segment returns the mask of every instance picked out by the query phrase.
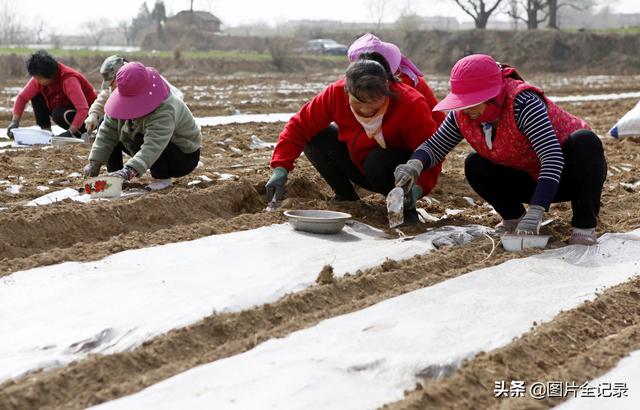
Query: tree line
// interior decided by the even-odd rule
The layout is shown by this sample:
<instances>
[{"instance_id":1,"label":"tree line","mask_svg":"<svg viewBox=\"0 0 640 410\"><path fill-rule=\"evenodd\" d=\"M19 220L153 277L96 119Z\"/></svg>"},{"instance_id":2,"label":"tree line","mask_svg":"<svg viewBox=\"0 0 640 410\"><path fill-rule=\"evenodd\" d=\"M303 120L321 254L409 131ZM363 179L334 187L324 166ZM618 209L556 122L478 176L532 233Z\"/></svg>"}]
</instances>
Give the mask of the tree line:
<instances>
[{"instance_id":1,"label":"tree line","mask_svg":"<svg viewBox=\"0 0 640 410\"><path fill-rule=\"evenodd\" d=\"M479 29L486 29L489 20L492 15L498 12L503 12L515 21L521 21L525 23L528 29L538 29L540 24L546 21L548 28L554 29L558 29L558 12L565 7L572 8L578 10L587 10L597 5L598 0L487 0L453 0L462 10L474 20L475 27Z\"/></svg>"}]
</instances>

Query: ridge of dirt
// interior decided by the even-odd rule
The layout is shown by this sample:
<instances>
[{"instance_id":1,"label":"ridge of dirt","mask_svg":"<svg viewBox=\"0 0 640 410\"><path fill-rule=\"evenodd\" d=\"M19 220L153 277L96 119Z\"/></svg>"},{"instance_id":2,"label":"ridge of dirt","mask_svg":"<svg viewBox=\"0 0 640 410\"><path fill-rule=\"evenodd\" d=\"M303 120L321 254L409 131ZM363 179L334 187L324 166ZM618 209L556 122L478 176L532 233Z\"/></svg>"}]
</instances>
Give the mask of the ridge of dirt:
<instances>
[{"instance_id":1,"label":"ridge of dirt","mask_svg":"<svg viewBox=\"0 0 640 410\"><path fill-rule=\"evenodd\" d=\"M555 381L574 382L578 385L605 373L616 365L620 359L640 348L640 278L635 278L627 282L607 289L593 301L586 301L576 308L562 312L549 322L534 326L531 330L508 345L489 352L482 352L463 362L462 366L450 377L437 380L425 380L419 388L406 394L406 399L383 407L390 410L431 408L446 409L548 409L567 399L554 397L536 400L531 397L496 398L493 391L495 381L524 381L528 383Z\"/></svg>"},{"instance_id":2,"label":"ridge of dirt","mask_svg":"<svg viewBox=\"0 0 640 410\"><path fill-rule=\"evenodd\" d=\"M244 180L232 184L228 184L192 191L175 190L170 193L151 193L125 200L82 204L69 200L65 203L22 209L9 214L0 214L0 263L9 258L22 258L51 249L63 247L68 248L77 243L95 243L107 238L132 232L151 232L171 225L193 223L214 217L223 217L227 218L246 212L256 212L262 205L263 201L253 187Z\"/></svg>"},{"instance_id":3,"label":"ridge of dirt","mask_svg":"<svg viewBox=\"0 0 640 410\"><path fill-rule=\"evenodd\" d=\"M512 254L496 249L490 258L485 259L492 249L492 243L485 238L454 248L444 248L403 261L389 260L377 267L342 277L333 285L314 286L301 292L287 295L275 302L234 313L215 314L187 327L175 330L146 342L133 351L104 356L94 355L60 369L37 373L16 381L9 381L0 386L0 409L27 409L80 408L131 394L151 385L195 366L243 352L270 338L282 337L294 331L313 326L322 320L368 307L383 300L451 278L473 270L495 265L516 257L523 256L534 252Z\"/></svg>"},{"instance_id":4,"label":"ridge of dirt","mask_svg":"<svg viewBox=\"0 0 640 410\"><path fill-rule=\"evenodd\" d=\"M120 251L200 238L208 235L232 232L283 222L282 209L332 209L350 213L359 221L384 230L387 225L384 197L360 190L361 202L332 202L330 189L303 155L297 162L287 185L287 195L278 212L264 213L264 184L269 177L270 148L254 144L255 138L272 143L285 125L281 123L249 123L203 127L202 165L189 176L177 179L171 190L118 201L83 204L69 201L37 208L24 208L24 203L45 193L41 189L59 189L79 184L88 152L87 146L66 146L59 149L23 149L0 152L0 277L15 271L72 260L95 260ZM79 408L130 394L197 365L240 353L271 337L281 337L340 314L356 311L397 295L533 252L506 254L499 246L487 261L493 243L485 239L461 246L445 248L405 261L387 261L377 267L336 280L335 284L316 286L271 303L236 313L215 315L147 341L133 351L106 356L95 355L60 369L40 372L0 385L0 409L47 408ZM638 348L638 311L631 303L640 291L628 288L628 295L606 292L605 306L589 303L579 316L556 323L562 316L532 330L530 340L473 358L451 377L459 383L440 388L442 381L425 383L427 390L413 392L400 405L434 407L432 402L423 403L419 395L434 386L439 401L458 397L455 408L484 408L483 403L499 408L546 408L551 404L524 400L490 400L482 398L499 374L515 379L565 380L587 378L613 366L627 349ZM170 80L185 91L185 99L198 115L246 113L293 112L325 86L342 75L342 69L319 74L291 73L284 78L272 73L252 74L181 76L179 70ZM598 232L622 232L640 227L639 189L633 185L640 180L640 139L628 138L617 140L603 137L610 172L604 187ZM402 230L410 236L434 227L475 223L491 226L500 220L472 190L464 178L464 158L472 149L464 141L448 157L436 189L418 204L436 221ZM548 95L637 91L637 77L606 79L563 76L538 76ZM603 101L559 102L560 106L586 119L597 133L604 136L617 119L637 103L632 99ZM571 208L569 203L553 204L547 217L555 220L543 230L552 236L548 248L563 246L570 233ZM428 78L439 97L447 93L447 78ZM0 95L1 106L11 107L11 92ZM17 195L3 186L22 184ZM12 114L0 111L0 120L9 121ZM479 376L496 377L480 384ZM23 80L12 80L15 86L23 86ZM29 114L23 125L34 123ZM463 370L478 366L474 374ZM235 181L225 181L228 172ZM144 185L146 176L136 181Z\"/></svg>"}]
</instances>

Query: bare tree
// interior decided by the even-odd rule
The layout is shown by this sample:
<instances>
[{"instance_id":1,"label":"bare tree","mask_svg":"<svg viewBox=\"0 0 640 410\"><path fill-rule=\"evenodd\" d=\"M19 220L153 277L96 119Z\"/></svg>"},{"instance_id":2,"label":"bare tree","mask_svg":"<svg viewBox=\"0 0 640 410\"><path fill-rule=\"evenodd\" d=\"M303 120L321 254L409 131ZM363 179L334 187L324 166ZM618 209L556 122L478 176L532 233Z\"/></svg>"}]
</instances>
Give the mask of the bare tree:
<instances>
[{"instance_id":1,"label":"bare tree","mask_svg":"<svg viewBox=\"0 0 640 410\"><path fill-rule=\"evenodd\" d=\"M0 25L0 43L16 45L21 44L26 40L24 33L26 32L25 27L20 23L21 18L15 7L15 3L6 2L0 10L0 21L2 22Z\"/></svg>"},{"instance_id":2,"label":"bare tree","mask_svg":"<svg viewBox=\"0 0 640 410\"><path fill-rule=\"evenodd\" d=\"M508 0L505 9L502 11L513 20L513 29L517 31L519 27L519 21L521 21L520 14L520 5L518 0Z\"/></svg>"},{"instance_id":3,"label":"bare tree","mask_svg":"<svg viewBox=\"0 0 640 410\"><path fill-rule=\"evenodd\" d=\"M388 0L366 0L367 6L373 19L376 24L376 30L380 30L381 24L383 19L385 15L385 10L388 4Z\"/></svg>"},{"instance_id":4,"label":"bare tree","mask_svg":"<svg viewBox=\"0 0 640 410\"><path fill-rule=\"evenodd\" d=\"M160 0L157 0L151 13L151 17L156 23L156 28L157 34L160 39L164 38L164 34L163 23L165 23L167 18L166 14L166 10L164 2Z\"/></svg>"},{"instance_id":5,"label":"bare tree","mask_svg":"<svg viewBox=\"0 0 640 410\"><path fill-rule=\"evenodd\" d=\"M494 3L491 5L483 0L454 0L457 5L468 15L474 19L476 29L486 29L488 21L491 15L498 7L503 0L494 0Z\"/></svg>"},{"instance_id":6,"label":"bare tree","mask_svg":"<svg viewBox=\"0 0 640 410\"><path fill-rule=\"evenodd\" d=\"M145 2L143 2L140 7L137 15L132 19L131 24L131 35L134 42L138 42L141 38L146 29L153 25L153 20L150 12Z\"/></svg>"},{"instance_id":7,"label":"bare tree","mask_svg":"<svg viewBox=\"0 0 640 410\"><path fill-rule=\"evenodd\" d=\"M133 22L132 20L120 20L117 24L118 29L124 37L126 45L129 46L131 45L133 41L135 36Z\"/></svg>"},{"instance_id":8,"label":"bare tree","mask_svg":"<svg viewBox=\"0 0 640 410\"><path fill-rule=\"evenodd\" d=\"M549 28L558 29L559 27L557 20L558 12L562 7L568 7L572 8L576 10L584 11L589 9L599 3L595 0L547 0L548 6L548 14L549 18L548 25Z\"/></svg>"},{"instance_id":9,"label":"bare tree","mask_svg":"<svg viewBox=\"0 0 640 410\"><path fill-rule=\"evenodd\" d=\"M102 40L110 26L108 20L103 18L97 20L93 20L86 23L84 27L84 32L91 41L96 47L100 46Z\"/></svg>"},{"instance_id":10,"label":"bare tree","mask_svg":"<svg viewBox=\"0 0 640 410\"><path fill-rule=\"evenodd\" d=\"M519 3L524 9L526 13L525 18L509 10L505 13L514 19L520 20L526 23L529 30L537 29L540 23L546 20L548 16L548 10L547 8L548 0L527 0ZM519 11L516 7L515 12Z\"/></svg>"}]
</instances>

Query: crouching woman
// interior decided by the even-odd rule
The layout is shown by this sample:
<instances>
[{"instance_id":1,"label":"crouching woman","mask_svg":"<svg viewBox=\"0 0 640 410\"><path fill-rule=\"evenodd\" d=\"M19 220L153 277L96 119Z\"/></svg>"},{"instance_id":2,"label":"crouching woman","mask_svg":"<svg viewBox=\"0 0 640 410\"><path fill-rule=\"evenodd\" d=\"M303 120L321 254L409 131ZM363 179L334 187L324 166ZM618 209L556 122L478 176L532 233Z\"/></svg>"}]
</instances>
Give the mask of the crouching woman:
<instances>
[{"instance_id":1,"label":"crouching woman","mask_svg":"<svg viewBox=\"0 0 640 410\"><path fill-rule=\"evenodd\" d=\"M104 122L100 126L89 156L89 163L84 170L85 176L95 176L99 174L101 165L106 163L109 174L120 177L127 181L136 176L142 176L149 168L153 181L147 188L155 190L171 187L172 178L187 175L195 169L199 162L201 142L201 132L192 114L184 102L171 92L168 85L157 71L138 62L132 62L125 65L117 72L116 79L117 88L106 102ZM123 166L123 152L128 153L131 157Z\"/></svg>"},{"instance_id":2,"label":"crouching woman","mask_svg":"<svg viewBox=\"0 0 640 410\"><path fill-rule=\"evenodd\" d=\"M395 174L398 185L411 184L422 171L440 162L464 138L475 151L467 156L465 163L465 176L474 191L495 208L503 220L496 228L501 231L519 234L538 234L544 213L549 209L550 203L570 201L573 210L571 244L591 245L597 243L596 228L602 189L607 174L607 166L601 141L584 120L565 111L548 99L540 89L523 81L514 69L500 65L489 55L470 55L458 61L452 69L450 81L451 93L433 109L438 110L451 110L435 135L419 147L408 162L397 167ZM529 204L528 211L523 207L524 202Z\"/></svg>"},{"instance_id":3,"label":"crouching woman","mask_svg":"<svg viewBox=\"0 0 640 410\"><path fill-rule=\"evenodd\" d=\"M436 127L426 100L418 91L398 81L379 61L361 59L351 63L346 72L346 77L332 84L306 104L290 120L280 135L271 160L273 175L266 185L268 200L282 198L288 173L293 169L294 163L302 151L335 193L334 200L359 200L354 185L385 195L394 187L394 170L397 165L406 162L414 150L435 131ZM441 168L440 164L434 164L433 168L420 174L411 196L413 200L429 193L435 185ZM415 207L406 207L405 221L417 222Z\"/></svg>"}]
</instances>

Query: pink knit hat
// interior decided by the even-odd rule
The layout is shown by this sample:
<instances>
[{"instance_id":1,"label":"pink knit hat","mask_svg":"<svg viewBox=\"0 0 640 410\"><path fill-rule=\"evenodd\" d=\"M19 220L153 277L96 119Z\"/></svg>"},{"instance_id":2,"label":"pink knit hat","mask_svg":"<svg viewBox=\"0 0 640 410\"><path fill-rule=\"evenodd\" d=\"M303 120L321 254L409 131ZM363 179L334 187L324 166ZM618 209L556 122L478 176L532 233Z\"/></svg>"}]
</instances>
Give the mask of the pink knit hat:
<instances>
[{"instance_id":1,"label":"pink knit hat","mask_svg":"<svg viewBox=\"0 0 640 410\"><path fill-rule=\"evenodd\" d=\"M376 52L385 57L390 67L392 74L397 72L401 62L402 56L400 49L394 44L382 41L377 37L371 33L367 33L356 40L351 45L348 50L348 57L350 62L357 60L362 53Z\"/></svg>"},{"instance_id":2,"label":"pink knit hat","mask_svg":"<svg viewBox=\"0 0 640 410\"><path fill-rule=\"evenodd\" d=\"M110 96L105 105L105 111L110 117L123 120L139 118L148 114L156 109L169 95L169 87L158 72L154 68L146 67L140 62L130 62L122 67L116 74L116 82L117 88Z\"/></svg>"},{"instance_id":3,"label":"pink knit hat","mask_svg":"<svg viewBox=\"0 0 640 410\"><path fill-rule=\"evenodd\" d=\"M501 69L497 62L491 56L480 54L475 54L463 58L458 61L451 70L450 83L451 92L432 109L435 111L454 110L458 110L470 107L487 101L499 95L503 86L503 77Z\"/></svg>"}]
</instances>

